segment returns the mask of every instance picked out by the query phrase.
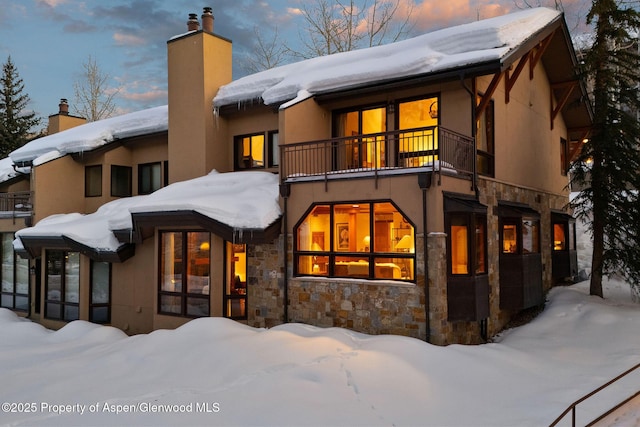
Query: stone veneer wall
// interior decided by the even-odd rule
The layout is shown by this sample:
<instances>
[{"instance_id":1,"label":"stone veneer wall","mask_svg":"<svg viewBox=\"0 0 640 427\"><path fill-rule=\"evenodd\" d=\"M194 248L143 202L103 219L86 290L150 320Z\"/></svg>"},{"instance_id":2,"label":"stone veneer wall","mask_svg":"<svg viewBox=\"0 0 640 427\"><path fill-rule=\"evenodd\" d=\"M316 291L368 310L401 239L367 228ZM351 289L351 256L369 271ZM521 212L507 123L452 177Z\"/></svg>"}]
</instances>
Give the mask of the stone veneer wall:
<instances>
[{"instance_id":1,"label":"stone veneer wall","mask_svg":"<svg viewBox=\"0 0 640 427\"><path fill-rule=\"evenodd\" d=\"M416 283L313 277L293 277L292 236L289 235L287 259L288 291L288 321L305 323L322 327L342 327L369 334L395 334L418 338L439 345L455 343L472 344L482 343L479 322L447 321L447 279L446 234L439 232L427 234L429 267L429 335L426 329L424 255L424 235L416 234ZM550 209L563 210L568 202L568 197L527 188L519 187L480 177L478 181L480 202L488 207L487 248L490 295L490 316L487 320L487 335L491 337L502 330L515 313L499 309L499 225L497 213L498 200L525 203L540 213L541 251L543 267L543 292L547 292L552 287L551 268L551 238ZM281 236L274 244L248 246L248 324L257 327L271 327L284 322L284 273Z\"/></svg>"},{"instance_id":2,"label":"stone veneer wall","mask_svg":"<svg viewBox=\"0 0 640 427\"><path fill-rule=\"evenodd\" d=\"M480 177L478 181L480 196L480 202L488 207L488 227L487 231L488 241L489 269L490 297L490 317L488 323L488 336L492 336L501 331L515 313L499 308L500 297L498 264L499 260L499 227L497 207L499 201L508 201L526 204L540 213L540 242L543 277L543 294L546 294L553 284L552 275L552 251L550 210L563 210L569 202L568 195L559 195L528 188L519 187L499 182L494 180Z\"/></svg>"},{"instance_id":3,"label":"stone veneer wall","mask_svg":"<svg viewBox=\"0 0 640 427\"><path fill-rule=\"evenodd\" d=\"M488 269L490 292L489 298L490 308L490 316L487 320L487 336L491 337L501 331L515 313L500 309L499 258L499 222L497 209L499 200L526 204L540 213L540 239L543 268L543 294L552 287L551 250L551 234L550 209L562 210L568 202L568 197L527 188L520 187L481 177L478 181L479 202L487 206ZM446 233L430 233L429 238L430 278L430 303L431 343L445 345L453 343L474 344L483 342L480 331L480 322L447 321L447 286Z\"/></svg>"},{"instance_id":4,"label":"stone veneer wall","mask_svg":"<svg viewBox=\"0 0 640 427\"><path fill-rule=\"evenodd\" d=\"M416 283L393 281L346 279L314 277L297 277L289 280L289 321L309 324L322 327L341 327L369 334L394 334L426 339L426 323L424 281L424 254L422 250L424 240L422 235L416 235L417 262L418 270Z\"/></svg>"},{"instance_id":5,"label":"stone veneer wall","mask_svg":"<svg viewBox=\"0 0 640 427\"><path fill-rule=\"evenodd\" d=\"M282 255L283 236L281 236L273 243L267 244L247 245L247 276L248 280L247 289L247 324L254 327L271 327L284 323L284 259Z\"/></svg>"}]
</instances>

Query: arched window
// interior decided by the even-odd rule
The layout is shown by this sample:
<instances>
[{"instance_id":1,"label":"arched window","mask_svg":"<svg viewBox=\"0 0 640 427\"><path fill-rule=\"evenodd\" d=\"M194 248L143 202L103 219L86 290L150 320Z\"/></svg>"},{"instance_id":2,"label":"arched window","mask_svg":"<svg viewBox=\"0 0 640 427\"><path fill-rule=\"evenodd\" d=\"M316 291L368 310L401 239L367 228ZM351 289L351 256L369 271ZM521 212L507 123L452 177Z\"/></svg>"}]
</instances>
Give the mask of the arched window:
<instances>
[{"instance_id":1,"label":"arched window","mask_svg":"<svg viewBox=\"0 0 640 427\"><path fill-rule=\"evenodd\" d=\"M415 231L413 226L392 202L358 202L356 203L334 203L314 205L297 225L295 229L295 275L300 276L305 275L373 279L415 280Z\"/></svg>"}]
</instances>

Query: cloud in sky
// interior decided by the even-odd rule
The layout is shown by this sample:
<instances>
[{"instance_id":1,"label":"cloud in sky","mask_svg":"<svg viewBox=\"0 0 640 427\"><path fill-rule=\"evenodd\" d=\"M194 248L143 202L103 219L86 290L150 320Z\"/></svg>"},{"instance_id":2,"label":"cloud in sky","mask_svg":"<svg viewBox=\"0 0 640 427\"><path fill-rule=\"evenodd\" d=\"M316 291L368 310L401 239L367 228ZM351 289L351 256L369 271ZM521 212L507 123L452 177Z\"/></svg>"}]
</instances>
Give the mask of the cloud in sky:
<instances>
[{"instance_id":1,"label":"cloud in sky","mask_svg":"<svg viewBox=\"0 0 640 427\"><path fill-rule=\"evenodd\" d=\"M5 57L10 54L18 66L34 105L29 106L43 115L50 113L61 97L73 98L72 83L82 64L90 54L96 58L105 71L127 86L118 99L123 110L132 111L166 103L166 42L173 36L186 33L188 13L196 13L199 20L204 6L212 6L215 19L213 32L233 41L234 61L234 78L240 78L245 70L242 60L251 54L256 38L254 32L255 27L268 39L277 31L279 38L294 49L299 46L305 23L300 13L301 7L313 4L313 0L206 0L196 3L191 0L118 0L102 1L70 0L23 0L19 2L4 0L0 10L0 55ZM411 35L417 35L428 31L475 20L503 14L523 6L525 0L450 0L445 2L406 0L399 0L401 15L413 3L413 14L416 22ZM586 0L563 0L569 26L584 19L590 3ZM25 28L25 24L30 29L18 35L16 30ZM540 0L548 6L553 6L552 0ZM45 41L56 49L43 48ZM356 0L357 5L362 5L365 0Z\"/></svg>"}]
</instances>

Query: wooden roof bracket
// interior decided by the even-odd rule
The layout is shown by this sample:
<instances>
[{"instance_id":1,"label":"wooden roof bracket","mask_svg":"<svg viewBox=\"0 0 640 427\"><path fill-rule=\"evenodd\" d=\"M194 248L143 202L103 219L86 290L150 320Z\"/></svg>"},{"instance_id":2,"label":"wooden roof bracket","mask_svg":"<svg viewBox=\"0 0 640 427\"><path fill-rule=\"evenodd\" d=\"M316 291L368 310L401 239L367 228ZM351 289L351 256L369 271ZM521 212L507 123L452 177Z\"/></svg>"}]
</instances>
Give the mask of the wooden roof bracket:
<instances>
[{"instance_id":1,"label":"wooden roof bracket","mask_svg":"<svg viewBox=\"0 0 640 427\"><path fill-rule=\"evenodd\" d=\"M530 77L529 75L530 81L534 76L534 70L536 66L539 62L541 60L542 56L550 44L553 37L556 31L555 28L551 34L541 41L532 51L535 50L535 54L533 54L530 63Z\"/></svg>"},{"instance_id":2,"label":"wooden roof bracket","mask_svg":"<svg viewBox=\"0 0 640 427\"><path fill-rule=\"evenodd\" d=\"M557 116L561 110L565 105L574 88L577 88L578 82L574 80L556 84L550 85L550 129L553 130L554 126L554 121ZM564 90L554 109L554 89L562 89Z\"/></svg>"},{"instance_id":3,"label":"wooden roof bracket","mask_svg":"<svg viewBox=\"0 0 640 427\"><path fill-rule=\"evenodd\" d=\"M575 157L581 149L583 144L583 141L587 139L590 134L591 130L589 129L582 129L582 134L580 138L574 145L571 149L568 159L572 163L575 159Z\"/></svg>"},{"instance_id":4,"label":"wooden roof bracket","mask_svg":"<svg viewBox=\"0 0 640 427\"><path fill-rule=\"evenodd\" d=\"M497 72L499 73L494 74L493 78L484 94L482 96L476 108L475 117L477 122L484 111L492 98L505 72ZM476 94L476 100L477 98L477 92Z\"/></svg>"},{"instance_id":5,"label":"wooden roof bracket","mask_svg":"<svg viewBox=\"0 0 640 427\"><path fill-rule=\"evenodd\" d=\"M527 61L532 55L532 51L528 51L523 57L521 57L512 75L510 75L508 68L505 72L505 103L509 104L510 98L510 91L513 87L518 78L525 66Z\"/></svg>"}]
</instances>

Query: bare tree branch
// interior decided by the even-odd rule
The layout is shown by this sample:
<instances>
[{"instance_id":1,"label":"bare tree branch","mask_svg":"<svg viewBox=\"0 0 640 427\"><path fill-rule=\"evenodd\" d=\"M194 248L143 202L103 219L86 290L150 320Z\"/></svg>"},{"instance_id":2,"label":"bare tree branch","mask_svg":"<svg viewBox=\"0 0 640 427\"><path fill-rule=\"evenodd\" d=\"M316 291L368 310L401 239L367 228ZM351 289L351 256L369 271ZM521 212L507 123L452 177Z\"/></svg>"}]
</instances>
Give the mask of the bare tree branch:
<instances>
[{"instance_id":1,"label":"bare tree branch","mask_svg":"<svg viewBox=\"0 0 640 427\"><path fill-rule=\"evenodd\" d=\"M102 72L95 58L89 56L86 62L82 64L83 68L80 78L74 82L74 93L75 97L74 108L74 112L78 115L84 117L89 121L95 121L110 117L114 112L116 107L114 99L121 89L109 87L110 75Z\"/></svg>"}]
</instances>

